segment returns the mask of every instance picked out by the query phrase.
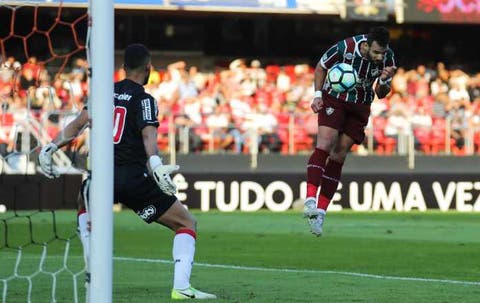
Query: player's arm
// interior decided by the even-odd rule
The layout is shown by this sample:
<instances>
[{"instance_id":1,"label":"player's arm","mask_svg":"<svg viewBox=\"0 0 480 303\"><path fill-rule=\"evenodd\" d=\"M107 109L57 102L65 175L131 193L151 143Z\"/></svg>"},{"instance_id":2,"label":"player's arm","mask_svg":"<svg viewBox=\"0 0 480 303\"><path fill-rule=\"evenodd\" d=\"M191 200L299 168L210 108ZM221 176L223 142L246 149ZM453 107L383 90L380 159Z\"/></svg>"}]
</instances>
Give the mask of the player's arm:
<instances>
[{"instance_id":1,"label":"player's arm","mask_svg":"<svg viewBox=\"0 0 480 303\"><path fill-rule=\"evenodd\" d=\"M329 48L322 56L315 68L314 75L314 87L315 91L314 94L314 98L311 105L312 110L316 113L320 111L323 106L322 91L325 81L327 74L328 69L332 66L337 62L338 62L341 56L339 51L338 44L336 44Z\"/></svg>"},{"instance_id":2,"label":"player's arm","mask_svg":"<svg viewBox=\"0 0 480 303\"><path fill-rule=\"evenodd\" d=\"M315 92L320 91L320 93L322 89L326 78L327 72L326 66L325 68L320 60L315 68L314 77L314 84Z\"/></svg>"},{"instance_id":3,"label":"player's arm","mask_svg":"<svg viewBox=\"0 0 480 303\"><path fill-rule=\"evenodd\" d=\"M75 139L85 127L89 122L88 110L84 109L81 113L62 130L51 142L60 148L66 145Z\"/></svg>"},{"instance_id":4,"label":"player's arm","mask_svg":"<svg viewBox=\"0 0 480 303\"><path fill-rule=\"evenodd\" d=\"M312 111L315 113L319 112L323 106L322 90L325 80L327 74L327 70L322 64L321 60L320 60L317 65L314 72L314 90L315 88L314 97L311 106Z\"/></svg>"},{"instance_id":5,"label":"player's arm","mask_svg":"<svg viewBox=\"0 0 480 303\"><path fill-rule=\"evenodd\" d=\"M393 56L393 52L390 50L386 53L385 66L380 75L377 81L375 88L375 92L378 98L382 99L386 97L390 93L391 89L391 82L397 68L395 64L395 61Z\"/></svg>"},{"instance_id":6,"label":"player's arm","mask_svg":"<svg viewBox=\"0 0 480 303\"><path fill-rule=\"evenodd\" d=\"M176 165L163 165L162 159L158 156L157 135L158 119L157 121L158 111L156 101L150 97L141 100L137 122L140 129L142 129L142 138L148 161L147 164L147 168L151 173L160 189L166 194L173 195L176 193L176 187L171 179L170 174L180 168Z\"/></svg>"},{"instance_id":7,"label":"player's arm","mask_svg":"<svg viewBox=\"0 0 480 303\"><path fill-rule=\"evenodd\" d=\"M165 193L169 195L174 195L176 192L176 187L171 179L170 174L175 171L179 169L179 165L163 165L162 159L158 156L157 141L157 128L153 126L147 126L142 129L142 136L145 149L148 159L147 167L151 173L160 189Z\"/></svg>"},{"instance_id":8,"label":"player's arm","mask_svg":"<svg viewBox=\"0 0 480 303\"><path fill-rule=\"evenodd\" d=\"M146 125L142 130L142 137L145 149L146 154L148 159L152 156L157 156L158 154L157 139L157 128L154 126Z\"/></svg>"},{"instance_id":9,"label":"player's arm","mask_svg":"<svg viewBox=\"0 0 480 303\"><path fill-rule=\"evenodd\" d=\"M51 179L55 178L59 176L59 172L53 164L52 158L53 154L60 148L71 142L71 141L75 139L88 123L89 121L88 111L85 109L71 122L48 144L43 147L40 152L39 157L39 163L42 171L44 175Z\"/></svg>"},{"instance_id":10,"label":"player's arm","mask_svg":"<svg viewBox=\"0 0 480 303\"><path fill-rule=\"evenodd\" d=\"M390 92L391 90L391 82L396 69L396 67L392 66L388 66L383 69L381 75L378 79L375 88L375 92L379 99L385 98Z\"/></svg>"}]
</instances>

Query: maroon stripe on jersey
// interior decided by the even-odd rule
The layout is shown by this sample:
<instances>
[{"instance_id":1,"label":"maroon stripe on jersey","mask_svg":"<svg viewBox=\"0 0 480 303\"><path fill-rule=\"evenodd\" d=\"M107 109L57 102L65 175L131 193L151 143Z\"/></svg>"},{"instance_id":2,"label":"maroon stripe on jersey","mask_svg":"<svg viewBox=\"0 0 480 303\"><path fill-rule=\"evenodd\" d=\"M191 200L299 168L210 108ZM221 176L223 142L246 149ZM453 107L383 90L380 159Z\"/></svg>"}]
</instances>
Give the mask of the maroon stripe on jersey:
<instances>
[{"instance_id":1,"label":"maroon stripe on jersey","mask_svg":"<svg viewBox=\"0 0 480 303\"><path fill-rule=\"evenodd\" d=\"M370 62L367 61L362 59L359 69L358 74L359 78L363 78L362 79L367 77L367 73L370 69Z\"/></svg>"},{"instance_id":2,"label":"maroon stripe on jersey","mask_svg":"<svg viewBox=\"0 0 480 303\"><path fill-rule=\"evenodd\" d=\"M352 64L352 62L354 58L354 54L356 43L353 37L352 37L344 40L345 45L346 45L344 53L344 62L350 64ZM349 53L353 55L349 58L345 58L345 54L346 54Z\"/></svg>"},{"instance_id":3,"label":"maroon stripe on jersey","mask_svg":"<svg viewBox=\"0 0 480 303\"><path fill-rule=\"evenodd\" d=\"M340 57L338 51L333 54L335 55L333 55L328 58L323 62L325 66L326 67L328 68L332 66L334 63L339 61Z\"/></svg>"},{"instance_id":4,"label":"maroon stripe on jersey","mask_svg":"<svg viewBox=\"0 0 480 303\"><path fill-rule=\"evenodd\" d=\"M358 74L359 78L363 79L368 80L366 79L367 75L367 74L370 68L370 62L365 61L367 60L362 60L359 69ZM365 88L362 87L361 89L357 89L357 103L363 103L367 100L365 100L366 95L365 92Z\"/></svg>"}]
</instances>

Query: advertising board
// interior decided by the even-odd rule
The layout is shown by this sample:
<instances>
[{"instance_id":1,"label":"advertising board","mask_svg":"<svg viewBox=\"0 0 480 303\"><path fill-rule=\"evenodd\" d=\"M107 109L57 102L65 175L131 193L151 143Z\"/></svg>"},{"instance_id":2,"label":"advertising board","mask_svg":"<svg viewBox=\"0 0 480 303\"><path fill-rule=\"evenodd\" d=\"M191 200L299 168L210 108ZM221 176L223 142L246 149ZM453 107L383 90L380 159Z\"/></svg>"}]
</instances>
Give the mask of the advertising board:
<instances>
[{"instance_id":1,"label":"advertising board","mask_svg":"<svg viewBox=\"0 0 480 303\"><path fill-rule=\"evenodd\" d=\"M405 22L434 23L480 23L480 1L462 0L445 0L441 1L435 0L405 0L405 7L404 18Z\"/></svg>"}]
</instances>

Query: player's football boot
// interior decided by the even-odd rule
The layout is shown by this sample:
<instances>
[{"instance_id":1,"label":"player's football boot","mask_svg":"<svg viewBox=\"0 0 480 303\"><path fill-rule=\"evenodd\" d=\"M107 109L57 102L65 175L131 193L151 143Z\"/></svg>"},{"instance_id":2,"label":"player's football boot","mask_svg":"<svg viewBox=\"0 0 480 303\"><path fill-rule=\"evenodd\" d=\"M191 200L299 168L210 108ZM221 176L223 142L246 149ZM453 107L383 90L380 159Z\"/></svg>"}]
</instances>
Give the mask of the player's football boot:
<instances>
[{"instance_id":1,"label":"player's football boot","mask_svg":"<svg viewBox=\"0 0 480 303\"><path fill-rule=\"evenodd\" d=\"M315 198L311 197L310 197L306 199L304 203L304 209L303 214L304 218L312 219L318 216L319 212L319 210L317 207L317 203Z\"/></svg>"},{"instance_id":2,"label":"player's football boot","mask_svg":"<svg viewBox=\"0 0 480 303\"><path fill-rule=\"evenodd\" d=\"M199 299L217 299L216 295L211 294L200 291L192 287L188 287L190 288L182 289L183 290L176 289L172 289L171 298L177 300Z\"/></svg>"},{"instance_id":3,"label":"player's football boot","mask_svg":"<svg viewBox=\"0 0 480 303\"><path fill-rule=\"evenodd\" d=\"M318 215L314 218L308 219L308 223L309 223L312 234L316 235L318 237L322 235L323 231L323 225L325 218L326 213L324 210L320 209Z\"/></svg>"}]
</instances>

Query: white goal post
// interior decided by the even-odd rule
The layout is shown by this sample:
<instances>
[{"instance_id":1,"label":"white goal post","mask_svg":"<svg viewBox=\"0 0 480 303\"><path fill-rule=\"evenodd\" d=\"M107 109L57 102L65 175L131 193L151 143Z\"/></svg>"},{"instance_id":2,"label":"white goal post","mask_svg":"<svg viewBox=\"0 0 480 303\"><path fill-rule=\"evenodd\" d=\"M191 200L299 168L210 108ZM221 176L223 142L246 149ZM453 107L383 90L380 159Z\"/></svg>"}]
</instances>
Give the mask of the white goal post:
<instances>
[{"instance_id":1,"label":"white goal post","mask_svg":"<svg viewBox=\"0 0 480 303\"><path fill-rule=\"evenodd\" d=\"M114 56L114 9L113 0L89 0L91 14L92 30L89 50L92 70L90 99L91 111L91 139L90 154L92 173L90 192L90 214L92 222L92 230L90 240L90 258L89 265L91 276L89 298L89 303L112 303L113 237L113 213L112 209L113 201L113 114L112 110L113 90Z\"/></svg>"}]
</instances>

